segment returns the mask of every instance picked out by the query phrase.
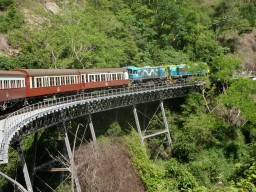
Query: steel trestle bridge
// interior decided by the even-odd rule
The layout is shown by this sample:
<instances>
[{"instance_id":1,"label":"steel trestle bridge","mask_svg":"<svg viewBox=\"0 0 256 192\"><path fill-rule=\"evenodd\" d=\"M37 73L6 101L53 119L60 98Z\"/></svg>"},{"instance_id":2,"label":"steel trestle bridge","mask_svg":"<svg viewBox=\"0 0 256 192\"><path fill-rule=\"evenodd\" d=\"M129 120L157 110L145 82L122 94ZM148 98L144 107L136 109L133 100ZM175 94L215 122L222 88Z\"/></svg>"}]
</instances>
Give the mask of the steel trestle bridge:
<instances>
[{"instance_id":1,"label":"steel trestle bridge","mask_svg":"<svg viewBox=\"0 0 256 192\"><path fill-rule=\"evenodd\" d=\"M99 112L123 107L132 106L138 132L141 138L141 143L143 144L144 139L161 134L166 134L168 139L168 143L171 144L171 140L163 106L163 100L171 98L181 97L186 95L193 90L199 90L204 83L199 81L200 82L187 82L175 84L164 83L154 84L143 84L140 86L132 86L124 88L94 91L90 93L84 93L45 101L25 107L13 113L5 119L0 121L0 164L8 164L8 150L10 145L16 146L17 150L19 153L23 168L27 191L33 191L32 185L26 164L20 145L20 142L24 136L36 133L41 130L62 123L63 131L65 138L65 142L71 166L74 163L67 134L66 121L83 116L89 116L89 124L93 140L95 141L96 139L93 126L91 119L91 114ZM150 135L143 135L142 131L141 131L136 109L136 105L142 103L151 102L154 101L160 101L161 109L165 127L163 131ZM74 178L77 191L81 191L78 179L75 173ZM24 188L20 191L25 191ZM19 186L19 184L13 184Z\"/></svg>"}]
</instances>

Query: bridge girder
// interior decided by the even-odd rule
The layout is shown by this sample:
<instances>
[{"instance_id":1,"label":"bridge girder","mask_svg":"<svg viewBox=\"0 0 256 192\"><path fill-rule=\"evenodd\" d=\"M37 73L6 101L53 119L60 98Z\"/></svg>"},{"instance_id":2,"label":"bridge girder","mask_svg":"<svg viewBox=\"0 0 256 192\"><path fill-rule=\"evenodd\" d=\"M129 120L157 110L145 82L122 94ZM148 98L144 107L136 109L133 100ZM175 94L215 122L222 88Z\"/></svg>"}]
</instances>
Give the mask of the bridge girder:
<instances>
[{"instance_id":1,"label":"bridge girder","mask_svg":"<svg viewBox=\"0 0 256 192\"><path fill-rule=\"evenodd\" d=\"M25 123L24 124L16 133L13 137L10 143L14 143L19 140L23 137L34 133L44 128L50 127L58 124L65 121L79 117L113 109L135 105L142 103L164 100L172 98L182 97L186 95L193 90L198 90L199 87L187 86L189 87L179 87L175 89L168 89L156 91L138 92L136 93L119 96L106 97L94 99L84 100L79 103L66 107L54 110L49 113L43 115L39 115Z\"/></svg>"}]
</instances>

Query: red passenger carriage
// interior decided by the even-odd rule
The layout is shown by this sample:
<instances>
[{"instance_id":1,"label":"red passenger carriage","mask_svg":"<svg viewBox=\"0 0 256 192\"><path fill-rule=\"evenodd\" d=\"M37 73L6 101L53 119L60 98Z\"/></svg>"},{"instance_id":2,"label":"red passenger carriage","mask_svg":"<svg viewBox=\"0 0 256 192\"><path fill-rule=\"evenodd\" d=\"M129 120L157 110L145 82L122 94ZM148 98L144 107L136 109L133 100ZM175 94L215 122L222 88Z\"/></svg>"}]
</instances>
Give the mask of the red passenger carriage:
<instances>
[{"instance_id":1,"label":"red passenger carriage","mask_svg":"<svg viewBox=\"0 0 256 192\"><path fill-rule=\"evenodd\" d=\"M79 74L80 72L81 79L82 89L91 89L109 87L113 87L126 86L129 84L128 73L126 69L118 68L108 68L104 69L78 69Z\"/></svg>"},{"instance_id":2,"label":"red passenger carriage","mask_svg":"<svg viewBox=\"0 0 256 192\"><path fill-rule=\"evenodd\" d=\"M58 94L66 92L70 92L80 90L81 88L78 71L74 69L23 69L19 71L25 72L26 76L26 96L29 97L43 96L46 95Z\"/></svg>"},{"instance_id":3,"label":"red passenger carriage","mask_svg":"<svg viewBox=\"0 0 256 192\"><path fill-rule=\"evenodd\" d=\"M0 71L0 106L4 111L8 103L12 104L19 100L24 100L22 105L28 101L34 100L35 101L39 101L46 97L56 95L64 95L74 93L83 90L91 90L95 89L104 88L126 86L129 84L128 73L126 69L116 68L108 68L104 69L23 69L15 71Z\"/></svg>"},{"instance_id":4,"label":"red passenger carriage","mask_svg":"<svg viewBox=\"0 0 256 192\"><path fill-rule=\"evenodd\" d=\"M0 108L4 109L2 110L6 109L7 105L12 102L16 102L26 97L25 88L25 74L21 72L15 71L4 71L0 70Z\"/></svg>"}]
</instances>

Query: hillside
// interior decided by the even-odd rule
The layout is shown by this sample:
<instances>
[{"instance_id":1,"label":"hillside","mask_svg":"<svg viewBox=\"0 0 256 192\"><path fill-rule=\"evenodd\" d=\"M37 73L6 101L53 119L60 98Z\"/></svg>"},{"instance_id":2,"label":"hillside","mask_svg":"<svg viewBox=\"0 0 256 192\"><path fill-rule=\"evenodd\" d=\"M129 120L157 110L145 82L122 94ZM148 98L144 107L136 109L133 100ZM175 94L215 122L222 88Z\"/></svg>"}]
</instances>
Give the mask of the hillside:
<instances>
[{"instance_id":1,"label":"hillside","mask_svg":"<svg viewBox=\"0 0 256 192\"><path fill-rule=\"evenodd\" d=\"M256 70L256 5L255 1L209 0L93 0L78 1L74 0L39 0L2 0L0 4L0 69L33 68L97 68L133 66L155 66L173 64L206 62L210 69L209 77L195 77L207 83L199 92L192 92L186 97L165 101L166 112L173 143L171 149L166 146L164 138L155 138L147 141L145 146L141 146L134 127L131 110L125 109L95 114L95 126L98 130L99 148L88 142L90 134L81 133L86 135L76 146L76 163L80 166L79 175L83 189L90 191L150 191L166 191L225 192L256 191L256 82L249 79L232 80L232 75L235 70ZM62 135L54 129L39 132L39 150L45 151L47 145L47 152L41 154L40 163L51 160L51 155L63 150ZM64 175L41 173L40 177L36 177L34 183L38 189L47 191L46 183L50 183L50 187L58 191L66 191L71 189L71 183L63 180ZM0 168L23 183L16 152L10 148L12 156L9 164ZM152 128L159 126L160 113L155 113L155 103L149 105L141 105L141 111L147 112L147 117L153 117L149 120L142 119L144 124L149 121ZM27 161L32 162L32 136L24 139L24 150L27 156ZM77 128L85 123L84 118L77 118L69 124L71 138L73 139ZM1 190L13 190L12 186L2 179L0 179ZM109 138L119 138L114 141Z\"/></svg>"},{"instance_id":2,"label":"hillside","mask_svg":"<svg viewBox=\"0 0 256 192\"><path fill-rule=\"evenodd\" d=\"M255 55L256 49L256 29L254 28L250 33L242 35L239 39L237 43L237 47L235 53L238 57L242 58L242 65L243 65L245 69L252 70L256 70L256 59Z\"/></svg>"}]
</instances>

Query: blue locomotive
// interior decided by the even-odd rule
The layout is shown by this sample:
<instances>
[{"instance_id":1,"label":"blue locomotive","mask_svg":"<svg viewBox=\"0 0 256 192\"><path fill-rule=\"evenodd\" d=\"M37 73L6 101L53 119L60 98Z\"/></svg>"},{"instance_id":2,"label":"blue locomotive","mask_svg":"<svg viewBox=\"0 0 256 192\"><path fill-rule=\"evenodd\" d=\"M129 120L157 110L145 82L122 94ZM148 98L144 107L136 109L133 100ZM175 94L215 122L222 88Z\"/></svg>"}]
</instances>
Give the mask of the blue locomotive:
<instances>
[{"instance_id":1,"label":"blue locomotive","mask_svg":"<svg viewBox=\"0 0 256 192\"><path fill-rule=\"evenodd\" d=\"M128 70L129 78L132 82L144 82L153 80L158 79L163 80L161 79L166 79L166 71L165 67L161 66L157 67L151 67L149 66L143 67L127 66L129 67L124 67Z\"/></svg>"},{"instance_id":2,"label":"blue locomotive","mask_svg":"<svg viewBox=\"0 0 256 192\"><path fill-rule=\"evenodd\" d=\"M158 79L159 80L164 80L169 79L167 80L181 79L189 77L193 75L202 75L207 74L209 73L209 69L206 63L195 63L191 65L182 64L176 65L170 65L154 67L147 66L145 67L137 67L133 66L123 67L128 70L129 78L131 82L144 82Z\"/></svg>"}]
</instances>

